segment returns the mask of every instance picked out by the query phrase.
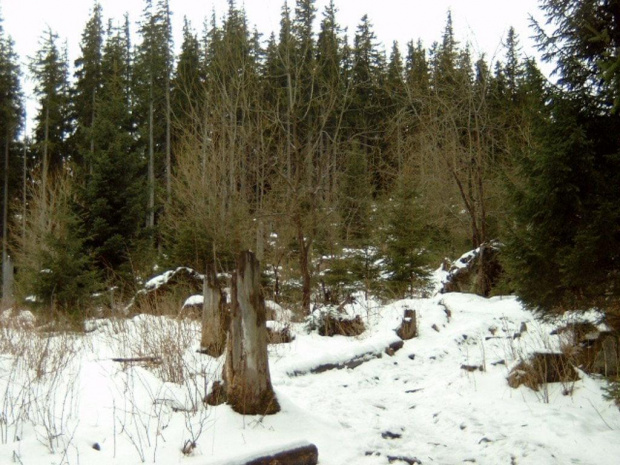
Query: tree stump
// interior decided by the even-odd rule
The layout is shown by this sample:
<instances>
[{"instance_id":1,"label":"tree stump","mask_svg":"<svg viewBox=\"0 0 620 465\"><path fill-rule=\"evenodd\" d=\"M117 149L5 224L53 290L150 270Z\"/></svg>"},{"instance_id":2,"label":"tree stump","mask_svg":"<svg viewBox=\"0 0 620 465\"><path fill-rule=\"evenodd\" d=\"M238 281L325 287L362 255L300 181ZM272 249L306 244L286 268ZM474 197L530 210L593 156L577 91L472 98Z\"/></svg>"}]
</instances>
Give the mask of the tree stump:
<instances>
[{"instance_id":1,"label":"tree stump","mask_svg":"<svg viewBox=\"0 0 620 465\"><path fill-rule=\"evenodd\" d=\"M278 413L280 408L272 388L268 363L266 317L264 298L260 286L260 264L251 252L245 251L240 253L232 284L232 306L223 377L225 383L227 401L236 412L249 415L261 415Z\"/></svg>"},{"instance_id":2,"label":"tree stump","mask_svg":"<svg viewBox=\"0 0 620 465\"><path fill-rule=\"evenodd\" d=\"M408 340L413 338L417 336L417 328L416 311L409 309L404 309L404 315L400 327L396 331L397 335L404 340Z\"/></svg>"},{"instance_id":3,"label":"tree stump","mask_svg":"<svg viewBox=\"0 0 620 465\"><path fill-rule=\"evenodd\" d=\"M209 266L205 275L203 291L204 299L203 305L202 320L201 352L217 358L222 355L225 349L227 326L227 318L225 306L225 298L217 282L214 267Z\"/></svg>"}]
</instances>

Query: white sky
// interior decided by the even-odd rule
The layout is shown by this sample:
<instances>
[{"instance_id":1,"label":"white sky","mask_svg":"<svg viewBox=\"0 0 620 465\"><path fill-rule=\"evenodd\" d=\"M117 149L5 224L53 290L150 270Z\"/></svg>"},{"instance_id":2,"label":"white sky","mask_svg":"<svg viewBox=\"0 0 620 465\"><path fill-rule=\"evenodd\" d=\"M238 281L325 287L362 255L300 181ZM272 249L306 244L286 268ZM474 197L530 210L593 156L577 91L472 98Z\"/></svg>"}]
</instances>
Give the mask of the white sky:
<instances>
[{"instance_id":1,"label":"white sky","mask_svg":"<svg viewBox=\"0 0 620 465\"><path fill-rule=\"evenodd\" d=\"M368 14L378 39L389 50L394 39L400 42L402 52L407 41L421 39L427 48L435 41L439 40L444 27L448 9L452 11L454 28L458 41L470 43L475 54L484 52L488 59L495 57L500 58L502 53L501 43L509 27L513 26L519 35L524 52L535 56L529 26L528 13L540 19L541 15L537 8L538 0L336 0L339 24L348 29L351 40L362 15ZM92 10L93 0L0 0L0 6L5 29L12 37L23 63L28 62L27 57L34 55L38 47L39 39L48 26L60 36L61 40L67 40L71 63L78 57L81 34ZM199 33L202 29L203 18L211 16L212 9L220 19L227 10L226 0L170 0L175 36L175 46L179 47L181 42L180 34L184 15L188 17ZM250 22L267 38L271 31L278 31L281 9L284 0L238 0L239 5L244 5ZM140 19L145 0L100 0L105 18L111 17L121 21L125 12L129 12L130 20L134 25ZM317 27L328 0L317 0ZM29 119L35 112L31 99L28 104ZM24 90L28 94L33 84L25 81ZM135 45L138 38L134 33L132 40ZM289 0L289 4L293 9L295 0Z\"/></svg>"}]
</instances>

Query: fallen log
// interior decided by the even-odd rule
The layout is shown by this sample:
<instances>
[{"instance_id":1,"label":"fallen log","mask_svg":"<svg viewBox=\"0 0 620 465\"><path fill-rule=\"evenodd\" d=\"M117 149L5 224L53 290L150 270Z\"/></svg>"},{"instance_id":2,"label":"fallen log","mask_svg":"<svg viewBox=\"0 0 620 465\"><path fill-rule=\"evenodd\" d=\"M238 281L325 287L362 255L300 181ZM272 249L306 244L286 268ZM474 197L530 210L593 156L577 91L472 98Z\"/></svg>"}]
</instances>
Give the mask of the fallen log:
<instances>
[{"instance_id":1,"label":"fallen log","mask_svg":"<svg viewBox=\"0 0 620 465\"><path fill-rule=\"evenodd\" d=\"M296 369L288 371L289 376L297 376L309 373L317 374L336 369L354 369L366 362L377 358L381 358L384 353L391 356L397 351L403 347L403 341L398 338L382 347L376 347L371 350L361 353L353 357L339 361L323 363L304 369Z\"/></svg>"},{"instance_id":2,"label":"fallen log","mask_svg":"<svg viewBox=\"0 0 620 465\"><path fill-rule=\"evenodd\" d=\"M256 453L236 458L232 458L217 464L236 465L314 465L318 464L318 450L315 445L305 441L295 442L278 448L265 449Z\"/></svg>"},{"instance_id":3,"label":"fallen log","mask_svg":"<svg viewBox=\"0 0 620 465\"><path fill-rule=\"evenodd\" d=\"M158 363L156 364L162 363L162 359L157 356L146 356L142 357L136 357L122 358L120 357L116 358L112 358L112 361L116 362L125 363Z\"/></svg>"}]
</instances>

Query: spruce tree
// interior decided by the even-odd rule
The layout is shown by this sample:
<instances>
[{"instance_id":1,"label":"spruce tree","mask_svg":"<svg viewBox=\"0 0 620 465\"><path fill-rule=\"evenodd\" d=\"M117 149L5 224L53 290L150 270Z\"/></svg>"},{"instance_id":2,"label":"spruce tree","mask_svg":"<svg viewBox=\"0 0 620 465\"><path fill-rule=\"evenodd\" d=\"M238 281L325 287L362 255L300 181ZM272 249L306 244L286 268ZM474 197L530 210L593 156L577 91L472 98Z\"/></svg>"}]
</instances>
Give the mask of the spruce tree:
<instances>
[{"instance_id":1,"label":"spruce tree","mask_svg":"<svg viewBox=\"0 0 620 465\"><path fill-rule=\"evenodd\" d=\"M152 0L146 0L139 31L142 40L136 49L134 75L135 111L140 132L140 139L148 159L147 182L147 217L146 224L152 231L155 226L157 214L160 209L158 201L158 187L163 178L164 191L168 196L170 187L171 164L170 129L171 122L170 87L172 68L172 51L171 14L167 0L159 0L154 7Z\"/></svg>"},{"instance_id":2,"label":"spruce tree","mask_svg":"<svg viewBox=\"0 0 620 465\"><path fill-rule=\"evenodd\" d=\"M44 34L41 46L31 63L31 70L36 81L35 88L35 94L38 100L39 107L35 120L35 142L41 162L41 176L44 184L46 183L48 174L56 172L69 159L70 153L67 141L71 131L70 120L68 70L66 51L59 49L57 42L59 37L49 29Z\"/></svg>"},{"instance_id":3,"label":"spruce tree","mask_svg":"<svg viewBox=\"0 0 620 465\"><path fill-rule=\"evenodd\" d=\"M3 162L1 169L3 182L2 209L2 255L3 273L7 270L9 253L8 248L8 231L9 215L11 194L19 182L18 176L19 172L19 159L22 151L15 147L18 133L23 123L23 97L20 84L20 69L17 56L15 52L12 39L6 36L2 27L2 21L0 17L0 148L3 154ZM3 292L12 292L10 277L3 274ZM3 295L3 299L8 302L12 295Z\"/></svg>"},{"instance_id":4,"label":"spruce tree","mask_svg":"<svg viewBox=\"0 0 620 465\"><path fill-rule=\"evenodd\" d=\"M508 240L507 263L516 292L527 305L545 312L559 312L571 309L585 309L595 306L617 317L620 285L617 263L620 259L620 237L617 232L620 216L620 194L617 187L620 180L620 118L616 112L620 94L617 86L617 49L620 32L616 7L613 3L584 1L545 0L542 8L552 29L548 34L539 28L539 43L547 58L556 57L560 86L550 96L546 111L538 111L533 140L519 164L525 181L515 189L513 228ZM526 63L526 70L535 84L537 76Z\"/></svg>"},{"instance_id":5,"label":"spruce tree","mask_svg":"<svg viewBox=\"0 0 620 465\"><path fill-rule=\"evenodd\" d=\"M132 116L127 90L129 86L127 64L128 38L123 30L109 26L108 35L102 58L102 84L97 96L94 109L97 115L96 124L92 129L92 135L94 150L91 161L91 169L84 188L83 198L85 225L89 235L85 245L93 256L99 268L114 272L123 271L122 267L127 264L131 252L135 249L145 212L144 195L143 162L135 143L132 132Z\"/></svg>"},{"instance_id":6,"label":"spruce tree","mask_svg":"<svg viewBox=\"0 0 620 465\"><path fill-rule=\"evenodd\" d=\"M96 120L95 105L101 85L103 36L104 34L102 8L97 0L93 4L92 14L84 29L80 46L81 54L75 62L75 83L71 97L73 116L76 128L74 133L76 152L76 161L78 165L88 170L91 164L91 160L95 149L92 132Z\"/></svg>"}]
</instances>

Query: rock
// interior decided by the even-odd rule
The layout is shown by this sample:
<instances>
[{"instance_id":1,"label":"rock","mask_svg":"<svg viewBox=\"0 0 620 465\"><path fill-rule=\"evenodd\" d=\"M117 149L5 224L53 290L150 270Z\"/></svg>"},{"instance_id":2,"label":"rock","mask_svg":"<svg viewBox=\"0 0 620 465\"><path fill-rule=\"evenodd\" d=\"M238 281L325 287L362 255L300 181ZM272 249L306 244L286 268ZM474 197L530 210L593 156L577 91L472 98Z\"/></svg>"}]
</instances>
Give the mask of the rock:
<instances>
[{"instance_id":1,"label":"rock","mask_svg":"<svg viewBox=\"0 0 620 465\"><path fill-rule=\"evenodd\" d=\"M513 368L507 378L510 387L515 388L525 385L533 390L537 391L541 385L545 383L562 382L570 382L578 380L579 377L568 356L562 353L541 353L534 353L529 361L523 361Z\"/></svg>"},{"instance_id":2,"label":"rock","mask_svg":"<svg viewBox=\"0 0 620 465\"><path fill-rule=\"evenodd\" d=\"M596 339L584 340L579 343L579 349L576 356L580 367L587 372L601 374L605 376L618 376L620 373L620 342L618 333L609 331L603 331L598 333Z\"/></svg>"},{"instance_id":3,"label":"rock","mask_svg":"<svg viewBox=\"0 0 620 465\"><path fill-rule=\"evenodd\" d=\"M400 456L387 456L389 464L390 463L399 462L403 462L409 465L422 465L422 462L418 459L414 457Z\"/></svg>"},{"instance_id":4,"label":"rock","mask_svg":"<svg viewBox=\"0 0 620 465\"><path fill-rule=\"evenodd\" d=\"M440 291L441 293L458 292L467 292L474 293L485 296L489 295L492 288L496 285L503 270L499 262L499 256L501 244L495 241L491 241L482 245L478 248L463 255L453 263Z\"/></svg>"},{"instance_id":5,"label":"rock","mask_svg":"<svg viewBox=\"0 0 620 465\"><path fill-rule=\"evenodd\" d=\"M216 406L222 404L226 402L226 390L224 384L220 381L214 381L210 391L204 399L204 403L211 406Z\"/></svg>"},{"instance_id":6,"label":"rock","mask_svg":"<svg viewBox=\"0 0 620 465\"><path fill-rule=\"evenodd\" d=\"M134 311L150 311L157 310L160 303L164 301L171 302L175 312L181 310L183 305L190 296L202 294L203 288L204 275L197 272L190 268L184 267L180 267L174 270L170 270L163 273L152 278L145 283L142 289L138 291L130 303L125 309L125 312Z\"/></svg>"},{"instance_id":7,"label":"rock","mask_svg":"<svg viewBox=\"0 0 620 465\"><path fill-rule=\"evenodd\" d=\"M291 333L288 325L284 325L278 324L273 321L267 321L267 339L269 344L274 344L289 343L293 341L294 337Z\"/></svg>"},{"instance_id":8,"label":"rock","mask_svg":"<svg viewBox=\"0 0 620 465\"><path fill-rule=\"evenodd\" d=\"M360 316L356 315L353 319L348 319L344 317L339 318L335 317L330 314L325 314L322 320L322 324L319 326L318 331L321 336L332 336L336 335L351 336L357 336L361 334L365 331L365 326Z\"/></svg>"},{"instance_id":9,"label":"rock","mask_svg":"<svg viewBox=\"0 0 620 465\"><path fill-rule=\"evenodd\" d=\"M389 356L392 356L399 350L404 346L404 342L402 340L393 343L385 349L385 353Z\"/></svg>"},{"instance_id":10,"label":"rock","mask_svg":"<svg viewBox=\"0 0 620 465\"><path fill-rule=\"evenodd\" d=\"M33 329L36 324L36 318L32 312L28 310L15 310L10 308L3 311L0 315L0 326L10 327L14 328L25 329Z\"/></svg>"},{"instance_id":11,"label":"rock","mask_svg":"<svg viewBox=\"0 0 620 465\"><path fill-rule=\"evenodd\" d=\"M464 370L469 372L480 371L484 371L484 367L481 365L470 365L463 364L460 368Z\"/></svg>"}]
</instances>

